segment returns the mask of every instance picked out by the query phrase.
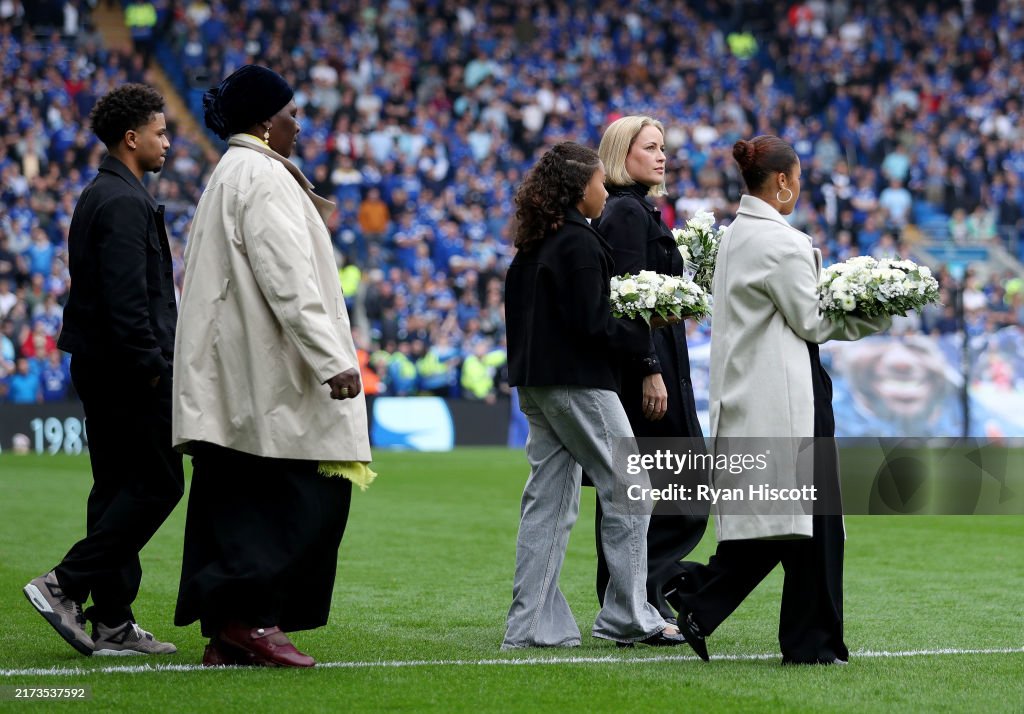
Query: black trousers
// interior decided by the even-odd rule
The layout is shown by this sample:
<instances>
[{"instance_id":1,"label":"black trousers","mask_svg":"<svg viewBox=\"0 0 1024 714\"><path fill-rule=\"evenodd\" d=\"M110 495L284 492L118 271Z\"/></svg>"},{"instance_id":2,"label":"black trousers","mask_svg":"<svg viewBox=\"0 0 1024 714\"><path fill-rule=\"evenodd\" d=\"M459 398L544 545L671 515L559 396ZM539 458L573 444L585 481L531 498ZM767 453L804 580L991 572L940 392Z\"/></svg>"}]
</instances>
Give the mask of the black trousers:
<instances>
[{"instance_id":1,"label":"black trousers","mask_svg":"<svg viewBox=\"0 0 1024 714\"><path fill-rule=\"evenodd\" d=\"M845 536L841 515L830 515L837 510L829 509L829 514L813 515L813 537L793 540L742 540L721 542L706 567L694 567L692 580L699 585L695 590L678 596L684 608L689 610L705 635L711 634L780 562L785 572L779 627L779 640L784 662L805 663L848 659L849 654L843 638L843 594L842 589ZM831 445L835 427L831 404L832 391L830 378L820 363L817 345L808 343L815 406L814 429L817 442L814 454L814 484L827 501L839 502L838 465Z\"/></svg>"},{"instance_id":2,"label":"black trousers","mask_svg":"<svg viewBox=\"0 0 1024 714\"><path fill-rule=\"evenodd\" d=\"M125 373L110 365L73 356L70 376L84 406L93 480L87 508L87 535L73 546L55 570L66 595L82 603L91 595L94 605L86 610L87 618L112 626L134 618L131 606L139 592L142 570L138 555L183 496L184 484L181 456L171 448L171 375L165 375L157 386L126 383Z\"/></svg>"},{"instance_id":3,"label":"black trousers","mask_svg":"<svg viewBox=\"0 0 1024 714\"><path fill-rule=\"evenodd\" d=\"M183 627L199 619L204 636L213 637L226 623L237 622L253 627L277 626L286 631L317 628L327 623L336 573L338 551L348 518L352 485L348 479L318 475L317 462L259 457L210 444L195 444L192 483L189 497L181 578L174 623Z\"/></svg>"},{"instance_id":4,"label":"black trousers","mask_svg":"<svg viewBox=\"0 0 1024 714\"><path fill-rule=\"evenodd\" d=\"M679 596L705 635L711 634L780 562L785 572L779 627L779 640L784 660L801 663L847 659L849 654L843 639L842 579L844 536L841 516L813 516L814 537L796 540L746 540L721 542L703 572L704 584L694 593Z\"/></svg>"}]
</instances>

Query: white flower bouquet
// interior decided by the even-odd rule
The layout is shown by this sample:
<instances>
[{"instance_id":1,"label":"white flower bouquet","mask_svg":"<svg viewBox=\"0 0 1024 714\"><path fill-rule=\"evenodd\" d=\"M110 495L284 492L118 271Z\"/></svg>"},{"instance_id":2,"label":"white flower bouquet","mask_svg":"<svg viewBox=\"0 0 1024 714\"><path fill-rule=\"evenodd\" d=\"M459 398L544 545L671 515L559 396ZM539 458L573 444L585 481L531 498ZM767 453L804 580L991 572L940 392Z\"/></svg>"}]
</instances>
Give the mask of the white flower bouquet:
<instances>
[{"instance_id":1,"label":"white flower bouquet","mask_svg":"<svg viewBox=\"0 0 1024 714\"><path fill-rule=\"evenodd\" d=\"M701 320L710 313L710 294L688 278L660 274L652 271L641 271L635 276L628 274L611 278L610 285L611 289L610 302L614 317L632 318L640 316L649 324L653 315L659 315L664 318L671 316Z\"/></svg>"},{"instance_id":2,"label":"white flower bouquet","mask_svg":"<svg viewBox=\"0 0 1024 714\"><path fill-rule=\"evenodd\" d=\"M819 307L830 319L842 323L847 315L852 314L865 317L905 315L909 310L919 309L925 305L939 300L939 286L927 266L920 266L910 260L875 259L869 256L860 256L828 267L822 271L819 282Z\"/></svg>"},{"instance_id":3,"label":"white flower bouquet","mask_svg":"<svg viewBox=\"0 0 1024 714\"><path fill-rule=\"evenodd\" d=\"M683 228L672 229L672 234L678 249L689 271L693 271L693 279L696 284L710 293L716 258L725 227L714 228L715 218L713 213L709 211L699 210L687 220Z\"/></svg>"}]
</instances>

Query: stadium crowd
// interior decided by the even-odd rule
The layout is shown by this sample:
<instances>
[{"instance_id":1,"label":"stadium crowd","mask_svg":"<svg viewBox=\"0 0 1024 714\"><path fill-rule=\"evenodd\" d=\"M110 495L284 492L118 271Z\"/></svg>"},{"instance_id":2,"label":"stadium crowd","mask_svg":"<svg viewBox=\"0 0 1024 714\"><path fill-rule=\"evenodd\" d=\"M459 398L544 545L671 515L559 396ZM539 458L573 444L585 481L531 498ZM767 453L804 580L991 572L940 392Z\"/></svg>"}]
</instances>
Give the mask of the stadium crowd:
<instances>
[{"instance_id":1,"label":"stadium crowd","mask_svg":"<svg viewBox=\"0 0 1024 714\"><path fill-rule=\"evenodd\" d=\"M25 403L67 399L71 380L55 344L68 287L66 239L73 206L98 165L103 149L89 131L87 116L96 98L122 82L147 80L146 56L178 80L185 100L249 61L273 67L295 88L303 125L296 163L338 207L331 226L369 394L432 394L491 400L503 390L504 342L503 275L512 257L508 225L514 189L541 149L568 138L595 147L606 124L624 114L648 113L666 123L668 196L657 199L666 224L679 225L698 208L729 220L744 186L730 155L736 139L775 132L796 148L804 169L805 198L791 220L812 235L828 263L859 255L913 255L922 238L1024 250L1024 136L1020 90L1024 82L1024 3L916 1L901 4L829 2L706 2L700 11L680 0L645 3L643 10L609 0L463 4L445 0L309 0L300 5L289 0L160 0L129 4L152 8L153 25L136 31L136 51L127 54L105 49L84 0L0 1L0 352L0 402ZM981 334L1024 323L1024 285L1019 274L969 270L961 276L939 266L946 304L898 322L895 331L945 334L959 329L954 303L962 298L968 333ZM180 289L183 244L196 203L219 152L171 120L171 155L152 189L166 209ZM706 324L689 329L694 340L707 341Z\"/></svg>"}]
</instances>

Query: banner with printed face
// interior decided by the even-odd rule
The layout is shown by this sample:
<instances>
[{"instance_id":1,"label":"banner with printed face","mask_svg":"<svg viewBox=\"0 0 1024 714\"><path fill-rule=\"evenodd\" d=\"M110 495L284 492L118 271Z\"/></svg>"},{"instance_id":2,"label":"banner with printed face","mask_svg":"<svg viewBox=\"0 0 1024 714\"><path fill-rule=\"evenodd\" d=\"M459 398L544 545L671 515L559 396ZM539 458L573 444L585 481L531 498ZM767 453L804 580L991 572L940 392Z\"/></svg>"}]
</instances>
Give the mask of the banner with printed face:
<instances>
[{"instance_id":1,"label":"banner with printed face","mask_svg":"<svg viewBox=\"0 0 1024 714\"><path fill-rule=\"evenodd\" d=\"M1017 327L1007 327L996 332L970 337L966 357L960 335L874 336L855 342L830 342L821 346L821 359L832 379L836 437L969 437L994 439L1024 436L1024 331ZM708 434L708 368L711 344L705 337L693 336L689 344L692 380L701 423ZM964 395L964 360L968 369L966 405Z\"/></svg>"}]
</instances>

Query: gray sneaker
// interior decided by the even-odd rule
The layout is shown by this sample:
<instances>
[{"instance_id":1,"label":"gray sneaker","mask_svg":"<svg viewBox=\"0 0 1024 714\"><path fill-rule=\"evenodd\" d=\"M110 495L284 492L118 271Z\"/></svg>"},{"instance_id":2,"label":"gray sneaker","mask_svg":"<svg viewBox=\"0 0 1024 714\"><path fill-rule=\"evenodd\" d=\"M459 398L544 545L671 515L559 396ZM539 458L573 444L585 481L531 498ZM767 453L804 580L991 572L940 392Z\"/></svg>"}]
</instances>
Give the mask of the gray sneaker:
<instances>
[{"instance_id":1,"label":"gray sneaker","mask_svg":"<svg viewBox=\"0 0 1024 714\"><path fill-rule=\"evenodd\" d=\"M158 654L172 654L178 651L174 644L157 641L152 634L144 630L131 620L120 625L112 627L108 627L98 622L94 623L93 636L94 646L93 654L100 656L124 656Z\"/></svg>"},{"instance_id":2,"label":"gray sneaker","mask_svg":"<svg viewBox=\"0 0 1024 714\"><path fill-rule=\"evenodd\" d=\"M57 579L53 570L34 579L23 588L23 592L34 607L49 623L74 649L87 656L93 654L94 643L85 630L86 621L80 604L65 595Z\"/></svg>"}]
</instances>

